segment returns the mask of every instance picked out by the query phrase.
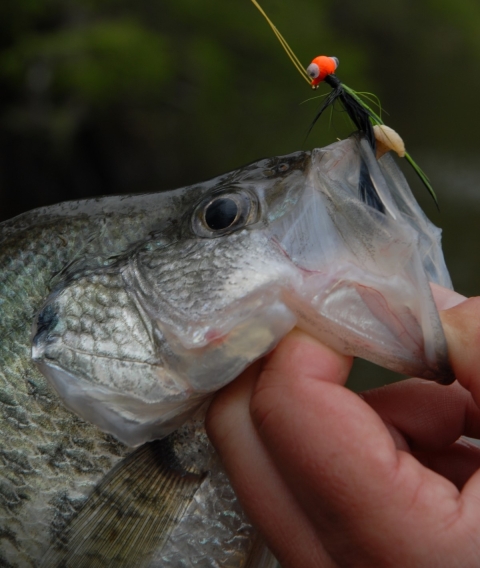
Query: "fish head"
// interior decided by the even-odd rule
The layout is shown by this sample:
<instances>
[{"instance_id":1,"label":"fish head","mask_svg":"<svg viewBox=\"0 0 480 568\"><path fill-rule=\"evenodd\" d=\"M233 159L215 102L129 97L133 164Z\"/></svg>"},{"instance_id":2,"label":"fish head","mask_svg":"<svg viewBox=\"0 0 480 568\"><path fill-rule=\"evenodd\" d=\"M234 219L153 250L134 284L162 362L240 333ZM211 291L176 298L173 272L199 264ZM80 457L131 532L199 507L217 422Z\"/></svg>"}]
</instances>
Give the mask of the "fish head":
<instances>
[{"instance_id":1,"label":"fish head","mask_svg":"<svg viewBox=\"0 0 480 568\"><path fill-rule=\"evenodd\" d=\"M291 328L298 326L343 353L360 356L394 370L447 382L451 379L445 340L429 287L429 279L445 286L449 282L439 242L439 232L424 216L394 163L384 159L378 163L364 140L354 137L326 148L263 160L196 187L158 195L159 204L173 211L156 230L130 244L112 258L76 263L62 274L36 320L31 355L69 408L131 446L164 436L179 426L208 396L232 380L253 361L270 351Z\"/></svg>"}]
</instances>

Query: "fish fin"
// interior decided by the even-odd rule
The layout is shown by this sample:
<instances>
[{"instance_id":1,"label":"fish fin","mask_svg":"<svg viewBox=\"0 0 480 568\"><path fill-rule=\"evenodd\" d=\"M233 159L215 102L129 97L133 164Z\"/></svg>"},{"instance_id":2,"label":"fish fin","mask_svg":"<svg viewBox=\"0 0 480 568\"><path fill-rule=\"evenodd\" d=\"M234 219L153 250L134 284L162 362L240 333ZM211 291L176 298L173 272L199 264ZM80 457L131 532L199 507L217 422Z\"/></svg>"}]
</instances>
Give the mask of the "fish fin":
<instances>
[{"instance_id":1,"label":"fish fin","mask_svg":"<svg viewBox=\"0 0 480 568\"><path fill-rule=\"evenodd\" d=\"M98 568L107 566L111 568L138 568L147 565L156 549L164 542L177 519L189 504L205 476L202 472L184 470L178 463L168 438L145 444L130 454L108 473L94 490L66 530L54 541L40 563L41 568Z\"/></svg>"},{"instance_id":2,"label":"fish fin","mask_svg":"<svg viewBox=\"0 0 480 568\"><path fill-rule=\"evenodd\" d=\"M280 568L279 563L267 547L263 539L260 535L257 535L245 564L244 563L243 568Z\"/></svg>"}]
</instances>

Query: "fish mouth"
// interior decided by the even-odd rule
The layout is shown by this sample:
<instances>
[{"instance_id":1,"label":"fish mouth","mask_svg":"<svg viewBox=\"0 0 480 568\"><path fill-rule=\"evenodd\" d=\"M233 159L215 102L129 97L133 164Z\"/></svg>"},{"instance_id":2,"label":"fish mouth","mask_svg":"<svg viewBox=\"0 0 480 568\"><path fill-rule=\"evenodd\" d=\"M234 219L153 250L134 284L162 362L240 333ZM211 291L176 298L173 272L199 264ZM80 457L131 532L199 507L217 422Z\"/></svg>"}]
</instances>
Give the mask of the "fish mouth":
<instances>
[{"instance_id":1,"label":"fish mouth","mask_svg":"<svg viewBox=\"0 0 480 568\"><path fill-rule=\"evenodd\" d=\"M312 151L311 163L304 189L294 208L269 227L271 239L302 276L294 285L285 289L285 303L297 316L297 325L342 353L361 357L402 374L417 376L448 384L455 380L449 364L446 342L428 281L449 286L450 282L440 249L439 232L426 218L414 201L406 182L391 161L377 162L365 141L353 138L336 145ZM392 167L397 176L392 179Z\"/></svg>"}]
</instances>

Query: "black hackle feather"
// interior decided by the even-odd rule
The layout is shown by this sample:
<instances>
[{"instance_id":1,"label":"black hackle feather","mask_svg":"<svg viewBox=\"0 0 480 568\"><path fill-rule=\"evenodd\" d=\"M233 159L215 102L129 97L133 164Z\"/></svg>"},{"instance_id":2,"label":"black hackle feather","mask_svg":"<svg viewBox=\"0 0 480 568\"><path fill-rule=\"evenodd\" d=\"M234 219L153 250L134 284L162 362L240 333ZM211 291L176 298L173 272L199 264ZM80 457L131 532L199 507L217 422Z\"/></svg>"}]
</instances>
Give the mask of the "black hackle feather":
<instances>
[{"instance_id":1,"label":"black hackle feather","mask_svg":"<svg viewBox=\"0 0 480 568\"><path fill-rule=\"evenodd\" d=\"M333 89L326 98L317 113L308 131L307 136L324 111L338 99L357 129L365 136L374 152L376 151L376 141L371 120L374 116L353 97L345 90L340 80L333 74L326 76L325 82Z\"/></svg>"},{"instance_id":2,"label":"black hackle feather","mask_svg":"<svg viewBox=\"0 0 480 568\"><path fill-rule=\"evenodd\" d=\"M359 183L358 189L361 200L368 205L381 213L385 214L385 208L373 184L367 165L363 159L362 159L360 168Z\"/></svg>"},{"instance_id":3,"label":"black hackle feather","mask_svg":"<svg viewBox=\"0 0 480 568\"><path fill-rule=\"evenodd\" d=\"M376 151L376 141L371 120L373 116L368 109L363 106L349 93L344 88L340 80L333 74L326 76L325 81L332 89L321 105L308 131L307 136L324 111L338 100L358 130L366 139L375 153ZM359 195L363 202L380 212L385 214L385 209L371 180L367 165L362 161L360 170L359 183Z\"/></svg>"}]
</instances>

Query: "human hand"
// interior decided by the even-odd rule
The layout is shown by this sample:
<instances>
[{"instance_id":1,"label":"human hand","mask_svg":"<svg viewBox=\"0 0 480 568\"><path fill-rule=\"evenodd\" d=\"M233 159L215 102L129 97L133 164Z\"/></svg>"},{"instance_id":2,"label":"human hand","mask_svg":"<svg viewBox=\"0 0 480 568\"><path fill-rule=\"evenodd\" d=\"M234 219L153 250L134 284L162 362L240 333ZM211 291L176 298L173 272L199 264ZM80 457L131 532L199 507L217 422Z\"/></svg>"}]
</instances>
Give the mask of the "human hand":
<instances>
[{"instance_id":1,"label":"human hand","mask_svg":"<svg viewBox=\"0 0 480 568\"><path fill-rule=\"evenodd\" d=\"M480 298L473 298L441 313L453 368L458 381L448 387L418 379L412 379L359 395L344 388L352 363L351 358L339 355L298 330L289 334L271 354L251 367L238 379L218 394L209 411L207 429L243 506L284 568L342 567L467 567L480 566L480 470L480 449L459 436L480 437ZM459 301L458 295L441 290L434 290L439 308L449 307Z\"/></svg>"}]
</instances>

